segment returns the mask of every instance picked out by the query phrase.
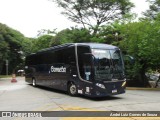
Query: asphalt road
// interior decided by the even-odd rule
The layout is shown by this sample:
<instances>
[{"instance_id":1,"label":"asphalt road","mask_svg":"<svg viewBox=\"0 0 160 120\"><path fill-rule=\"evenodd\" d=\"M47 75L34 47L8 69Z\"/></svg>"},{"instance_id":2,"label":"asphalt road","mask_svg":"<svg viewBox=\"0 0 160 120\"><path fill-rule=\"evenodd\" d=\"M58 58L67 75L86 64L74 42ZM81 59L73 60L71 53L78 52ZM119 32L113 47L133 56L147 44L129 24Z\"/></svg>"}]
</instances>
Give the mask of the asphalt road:
<instances>
[{"instance_id":1,"label":"asphalt road","mask_svg":"<svg viewBox=\"0 0 160 120\"><path fill-rule=\"evenodd\" d=\"M11 83L11 78L0 79L0 111L160 111L160 91L140 90L127 90L125 94L118 95L114 96L99 98L90 98L82 96L72 97L68 95L68 94L64 92L46 88L44 87L34 87L30 85L24 81L24 77L17 77L17 83Z\"/></svg>"}]
</instances>

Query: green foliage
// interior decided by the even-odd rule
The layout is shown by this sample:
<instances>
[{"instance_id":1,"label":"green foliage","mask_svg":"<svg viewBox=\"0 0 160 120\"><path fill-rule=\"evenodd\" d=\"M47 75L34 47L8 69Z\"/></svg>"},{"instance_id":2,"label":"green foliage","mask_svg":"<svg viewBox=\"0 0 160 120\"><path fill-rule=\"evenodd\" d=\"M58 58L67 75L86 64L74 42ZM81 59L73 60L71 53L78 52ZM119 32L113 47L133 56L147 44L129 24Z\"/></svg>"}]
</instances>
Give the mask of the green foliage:
<instances>
[{"instance_id":1,"label":"green foliage","mask_svg":"<svg viewBox=\"0 0 160 120\"><path fill-rule=\"evenodd\" d=\"M53 39L51 43L51 46L57 45L57 44L72 43L86 42L90 42L91 40L91 38L90 31L86 29L70 28L72 29L65 29L57 33Z\"/></svg>"},{"instance_id":2,"label":"green foliage","mask_svg":"<svg viewBox=\"0 0 160 120\"><path fill-rule=\"evenodd\" d=\"M51 42L51 46L57 45L65 43L69 42L67 43L73 42L71 38L71 30L69 29L65 29L61 31L56 34L56 35Z\"/></svg>"},{"instance_id":3,"label":"green foliage","mask_svg":"<svg viewBox=\"0 0 160 120\"><path fill-rule=\"evenodd\" d=\"M107 44L113 44L119 42L121 39L121 35L119 33L119 23L118 25L115 21L115 23L110 25L104 26L102 26L99 32L99 37L103 38L103 41L100 41Z\"/></svg>"},{"instance_id":4,"label":"green foliage","mask_svg":"<svg viewBox=\"0 0 160 120\"><path fill-rule=\"evenodd\" d=\"M21 55L22 51L21 53L22 48L21 41L22 41L24 40L24 36L19 32L5 25L0 23L0 74L3 69L3 67L5 60L9 60L10 68L9 66L9 71L11 74L18 64L22 63L23 59L22 61Z\"/></svg>"},{"instance_id":5,"label":"green foliage","mask_svg":"<svg viewBox=\"0 0 160 120\"><path fill-rule=\"evenodd\" d=\"M38 39L34 39L30 40L32 41L32 47L31 51L34 52L36 52L42 49L44 49L50 47L50 44L53 38L53 36L49 35L44 35L37 38Z\"/></svg>"},{"instance_id":6,"label":"green foliage","mask_svg":"<svg viewBox=\"0 0 160 120\"><path fill-rule=\"evenodd\" d=\"M150 69L156 69L160 68L160 61L159 63L160 55L160 42L159 40L160 36L159 32L160 28L160 22L158 21L151 22L146 20L145 21L129 23L125 25L122 25L120 32L124 37L123 36L123 41L121 41L120 46L122 49L122 50L127 52L127 54L132 55L135 59L135 65L129 71L130 77L132 74L132 78L134 78L140 80L141 83L146 85L147 83L146 79L145 78L145 73Z\"/></svg>"},{"instance_id":7,"label":"green foliage","mask_svg":"<svg viewBox=\"0 0 160 120\"><path fill-rule=\"evenodd\" d=\"M30 38L25 38L21 43L22 46L23 56L24 57L30 54L34 51L33 48L34 50L33 43L35 42L32 42L36 39Z\"/></svg>"},{"instance_id":8,"label":"green foliage","mask_svg":"<svg viewBox=\"0 0 160 120\"><path fill-rule=\"evenodd\" d=\"M124 28L125 38L124 37L123 45L128 46L127 48L129 53L133 55L134 55L134 57L141 59L145 59L143 60L147 61L147 64L151 65L157 61L157 63L159 58L156 56L158 56L160 52L159 51L160 48L159 47L160 42L159 39L160 36L159 31L160 27L160 22L158 21L154 21L156 22L151 23L148 21L144 21L140 22L127 24ZM148 57L149 56L151 57Z\"/></svg>"}]
</instances>

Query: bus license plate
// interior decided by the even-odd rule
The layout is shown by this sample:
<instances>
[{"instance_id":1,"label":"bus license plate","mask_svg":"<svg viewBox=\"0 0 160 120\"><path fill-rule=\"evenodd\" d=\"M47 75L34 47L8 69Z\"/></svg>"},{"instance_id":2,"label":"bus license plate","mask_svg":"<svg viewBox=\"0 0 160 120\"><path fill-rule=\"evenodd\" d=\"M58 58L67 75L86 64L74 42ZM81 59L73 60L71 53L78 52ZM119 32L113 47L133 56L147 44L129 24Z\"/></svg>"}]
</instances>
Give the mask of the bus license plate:
<instances>
[{"instance_id":1,"label":"bus license plate","mask_svg":"<svg viewBox=\"0 0 160 120\"><path fill-rule=\"evenodd\" d=\"M117 89L113 90L112 89L112 93L117 93Z\"/></svg>"}]
</instances>

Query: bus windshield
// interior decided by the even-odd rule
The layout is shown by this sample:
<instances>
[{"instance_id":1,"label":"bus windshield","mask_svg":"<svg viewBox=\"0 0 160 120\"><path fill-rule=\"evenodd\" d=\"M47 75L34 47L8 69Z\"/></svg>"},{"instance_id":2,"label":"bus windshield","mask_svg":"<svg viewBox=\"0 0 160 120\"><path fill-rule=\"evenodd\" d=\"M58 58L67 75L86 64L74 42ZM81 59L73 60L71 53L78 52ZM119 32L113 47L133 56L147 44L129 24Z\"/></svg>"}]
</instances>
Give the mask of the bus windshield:
<instances>
[{"instance_id":1,"label":"bus windshield","mask_svg":"<svg viewBox=\"0 0 160 120\"><path fill-rule=\"evenodd\" d=\"M124 72L123 65L123 64L120 51L121 50L115 49L110 50L106 49L92 49L92 54L93 54L95 58L94 63L95 79L96 80L100 80L109 81L115 79L122 79L123 75L123 70Z\"/></svg>"}]
</instances>

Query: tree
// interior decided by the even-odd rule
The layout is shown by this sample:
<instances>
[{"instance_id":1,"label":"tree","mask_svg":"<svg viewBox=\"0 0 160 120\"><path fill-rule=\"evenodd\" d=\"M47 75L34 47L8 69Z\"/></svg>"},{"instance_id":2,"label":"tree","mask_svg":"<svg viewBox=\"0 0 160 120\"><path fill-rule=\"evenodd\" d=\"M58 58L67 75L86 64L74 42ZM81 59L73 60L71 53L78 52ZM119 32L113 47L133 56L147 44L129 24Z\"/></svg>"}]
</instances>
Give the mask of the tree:
<instances>
[{"instance_id":1,"label":"tree","mask_svg":"<svg viewBox=\"0 0 160 120\"><path fill-rule=\"evenodd\" d=\"M124 39L122 39L123 37L120 33L120 29L124 23L125 24L130 23L136 18L136 14L127 14L123 16L121 20L117 20L114 22L113 23L100 26L98 31L96 35L90 34L92 35L91 42L96 42L101 43L112 44L118 46L120 41Z\"/></svg>"},{"instance_id":2,"label":"tree","mask_svg":"<svg viewBox=\"0 0 160 120\"><path fill-rule=\"evenodd\" d=\"M91 37L90 32L90 31L86 29L82 28L83 29L74 28L70 28L72 29L65 29L57 33L54 37L51 43L51 46L58 45L58 44L71 43L87 42L90 42L91 40L92 35Z\"/></svg>"},{"instance_id":3,"label":"tree","mask_svg":"<svg viewBox=\"0 0 160 120\"><path fill-rule=\"evenodd\" d=\"M22 63L23 62L22 55L22 46L21 44L22 42L25 38L20 32L13 29L5 25L0 23L0 74L1 74L3 70L3 73L5 73L4 70L5 60L9 60L9 73L13 72L16 68L16 66Z\"/></svg>"},{"instance_id":4,"label":"tree","mask_svg":"<svg viewBox=\"0 0 160 120\"><path fill-rule=\"evenodd\" d=\"M23 56L24 57L32 53L33 51L34 53L34 47L33 46L35 39L33 38L25 38L21 43L22 46Z\"/></svg>"},{"instance_id":5,"label":"tree","mask_svg":"<svg viewBox=\"0 0 160 120\"><path fill-rule=\"evenodd\" d=\"M160 40L159 42L160 33L159 35L160 29L160 24L159 20L157 20L150 22L149 20L145 20L145 21L136 22L132 23L127 23L129 24L122 25L120 32L121 33L123 37L123 41L121 41L120 46L123 51L126 51L127 54L132 55L135 59L135 63L132 68L132 69L129 70L130 74L134 80L136 80L135 84L136 82L137 86L138 84L142 86L147 86L148 84L147 77L146 79L145 73L150 69L155 70L159 68L160 68L160 61L159 63L160 55Z\"/></svg>"},{"instance_id":6,"label":"tree","mask_svg":"<svg viewBox=\"0 0 160 120\"><path fill-rule=\"evenodd\" d=\"M147 11L143 13L146 18L149 19L154 20L160 12L160 0L146 0L149 2L150 6L149 5L149 10L147 10Z\"/></svg>"},{"instance_id":7,"label":"tree","mask_svg":"<svg viewBox=\"0 0 160 120\"><path fill-rule=\"evenodd\" d=\"M99 36L98 37L104 40L101 40L102 43L110 44L114 44L120 41L121 39L121 35L119 34L119 30L117 25L119 25L115 23L117 22L114 22L114 24L107 25L102 27L101 28L98 34Z\"/></svg>"},{"instance_id":8,"label":"tree","mask_svg":"<svg viewBox=\"0 0 160 120\"><path fill-rule=\"evenodd\" d=\"M59 45L60 44L73 42L71 38L71 34L72 34L70 29L65 29L57 33L54 37L51 42L51 46Z\"/></svg>"},{"instance_id":9,"label":"tree","mask_svg":"<svg viewBox=\"0 0 160 120\"><path fill-rule=\"evenodd\" d=\"M88 26L93 30L93 34L95 34L97 33L100 26L107 23L112 22L117 19L121 19L123 15L129 12L130 10L134 5L128 0L52 0L57 3L59 7L63 8L65 10L61 13L67 16L70 20L79 24L82 24L85 29L87 25Z\"/></svg>"},{"instance_id":10,"label":"tree","mask_svg":"<svg viewBox=\"0 0 160 120\"><path fill-rule=\"evenodd\" d=\"M42 36L41 36L36 39L32 39L32 50L30 51L35 52L36 52L42 49L44 49L50 47L51 42L53 38L53 36L49 35L44 35Z\"/></svg>"},{"instance_id":11,"label":"tree","mask_svg":"<svg viewBox=\"0 0 160 120\"><path fill-rule=\"evenodd\" d=\"M3 68L2 66L3 66L5 59L6 61L8 50L8 43L4 41L2 35L0 35L0 74Z\"/></svg>"}]
</instances>

